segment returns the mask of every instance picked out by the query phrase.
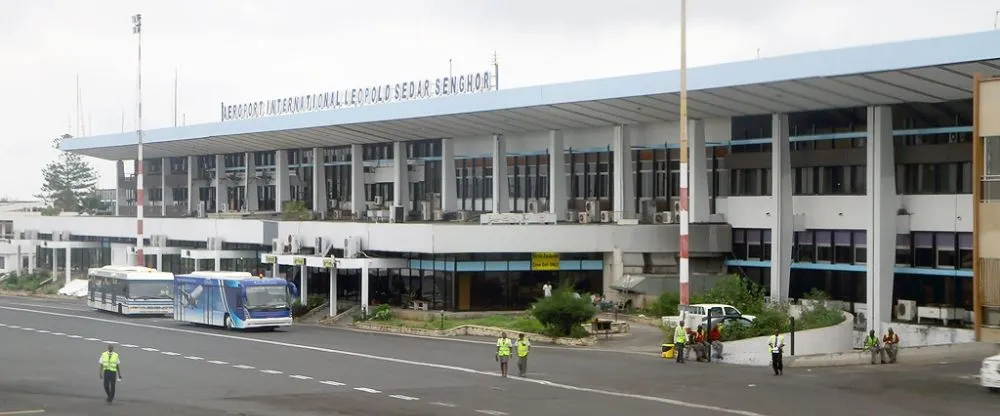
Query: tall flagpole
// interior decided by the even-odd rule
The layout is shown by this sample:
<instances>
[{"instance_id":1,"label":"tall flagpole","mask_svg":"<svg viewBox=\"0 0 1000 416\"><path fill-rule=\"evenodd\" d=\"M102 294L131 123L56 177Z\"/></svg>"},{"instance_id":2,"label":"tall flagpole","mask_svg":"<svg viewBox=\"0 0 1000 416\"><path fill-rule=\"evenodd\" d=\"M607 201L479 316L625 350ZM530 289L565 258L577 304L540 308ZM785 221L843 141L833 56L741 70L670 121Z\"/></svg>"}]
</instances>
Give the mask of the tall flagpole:
<instances>
[{"instance_id":1,"label":"tall flagpole","mask_svg":"<svg viewBox=\"0 0 1000 416\"><path fill-rule=\"evenodd\" d=\"M680 0L681 4L680 23L680 113L679 127L680 145L679 175L680 201L679 217L680 225L679 245L680 249L679 264L679 279L680 305L687 305L689 301L689 286L690 276L689 253L689 185L688 156L689 158L687 99L686 36L686 0Z\"/></svg>"},{"instance_id":2,"label":"tall flagpole","mask_svg":"<svg viewBox=\"0 0 1000 416\"><path fill-rule=\"evenodd\" d=\"M144 206L144 166L142 116L142 57L141 14L132 15L133 30L133 34L137 36L138 43L137 68L137 123L136 127L137 139L136 187L136 200L137 218L135 265L141 267L145 266L144 247L144 232L143 228Z\"/></svg>"}]
</instances>

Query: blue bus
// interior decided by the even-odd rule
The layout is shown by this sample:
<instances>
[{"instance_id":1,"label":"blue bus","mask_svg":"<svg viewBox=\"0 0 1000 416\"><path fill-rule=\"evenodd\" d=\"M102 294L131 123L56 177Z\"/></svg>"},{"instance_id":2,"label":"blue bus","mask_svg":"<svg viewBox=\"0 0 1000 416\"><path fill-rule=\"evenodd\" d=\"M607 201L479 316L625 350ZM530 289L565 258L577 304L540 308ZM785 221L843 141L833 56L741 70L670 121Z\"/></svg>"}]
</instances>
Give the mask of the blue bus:
<instances>
[{"instance_id":1,"label":"blue bus","mask_svg":"<svg viewBox=\"0 0 1000 416\"><path fill-rule=\"evenodd\" d=\"M243 272L195 272L191 274L175 276L173 290L174 307L173 312L174 320L204 325L219 326L229 329L239 329L260 328L272 330L278 327L291 326L293 321L291 310L291 298L286 280L279 278L259 278Z\"/></svg>"}]
</instances>

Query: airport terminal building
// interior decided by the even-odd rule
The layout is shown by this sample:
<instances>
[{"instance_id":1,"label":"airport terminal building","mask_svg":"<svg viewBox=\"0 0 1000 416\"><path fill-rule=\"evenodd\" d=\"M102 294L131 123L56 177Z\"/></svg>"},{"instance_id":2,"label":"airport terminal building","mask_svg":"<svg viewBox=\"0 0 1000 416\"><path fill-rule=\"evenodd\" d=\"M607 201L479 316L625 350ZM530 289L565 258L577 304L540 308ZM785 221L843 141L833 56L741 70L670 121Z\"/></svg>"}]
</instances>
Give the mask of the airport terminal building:
<instances>
[{"instance_id":1,"label":"airport terminal building","mask_svg":"<svg viewBox=\"0 0 1000 416\"><path fill-rule=\"evenodd\" d=\"M168 271L273 269L296 280L305 275L309 293L327 294L332 272L339 297L443 309L464 310L522 308L539 295L543 282L569 279L579 291L623 298L677 288L679 165L679 74L675 71L512 89L495 89L496 73L489 72L222 106L221 122L146 131L144 148L146 263ZM787 298L799 298L815 287L857 305L868 321L913 320L918 306L932 306L955 321L972 321L976 295L973 192L979 180L973 158L974 135L973 75L1000 76L1000 31L736 62L689 69L690 243L693 291L722 273L740 273ZM65 139L62 150L119 162L115 216L75 217L13 216L16 240L37 242L18 264L27 267L128 263L136 232L135 171L136 133ZM1000 326L1000 305L982 304L983 326Z\"/></svg>"}]
</instances>

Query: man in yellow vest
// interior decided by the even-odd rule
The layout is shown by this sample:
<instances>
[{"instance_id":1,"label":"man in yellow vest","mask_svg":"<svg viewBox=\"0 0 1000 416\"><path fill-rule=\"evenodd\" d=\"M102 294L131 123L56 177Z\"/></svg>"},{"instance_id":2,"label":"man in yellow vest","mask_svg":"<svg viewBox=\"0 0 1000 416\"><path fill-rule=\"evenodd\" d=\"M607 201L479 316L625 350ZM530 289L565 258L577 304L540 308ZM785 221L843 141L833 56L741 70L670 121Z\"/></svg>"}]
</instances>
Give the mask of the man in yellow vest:
<instances>
[{"instance_id":1,"label":"man in yellow vest","mask_svg":"<svg viewBox=\"0 0 1000 416\"><path fill-rule=\"evenodd\" d=\"M518 373L520 377L526 377L526 373L528 361L528 356L530 348L530 342L523 333L521 333L516 343L516 347L518 358Z\"/></svg>"},{"instance_id":2,"label":"man in yellow vest","mask_svg":"<svg viewBox=\"0 0 1000 416\"><path fill-rule=\"evenodd\" d=\"M781 335L779 330L775 330L774 334L769 337L768 343L769 351L771 355L772 367L775 376L783 374L783 357L784 337Z\"/></svg>"},{"instance_id":3,"label":"man in yellow vest","mask_svg":"<svg viewBox=\"0 0 1000 416\"><path fill-rule=\"evenodd\" d=\"M684 325L683 321L678 323L675 329L674 334L675 362L680 363L685 363L684 351L685 345L687 341L687 332Z\"/></svg>"},{"instance_id":4,"label":"man in yellow vest","mask_svg":"<svg viewBox=\"0 0 1000 416\"><path fill-rule=\"evenodd\" d=\"M120 359L118 353L114 352L114 345L108 345L107 351L101 354L99 361L100 367L100 376L103 381L103 385L107 396L106 402L110 404L114 400L116 380L122 380Z\"/></svg>"},{"instance_id":5,"label":"man in yellow vest","mask_svg":"<svg viewBox=\"0 0 1000 416\"><path fill-rule=\"evenodd\" d=\"M497 348L496 359L500 364L502 377L507 377L508 362L511 354L512 342L507 336L505 332L502 332L500 337L497 342Z\"/></svg>"}]
</instances>

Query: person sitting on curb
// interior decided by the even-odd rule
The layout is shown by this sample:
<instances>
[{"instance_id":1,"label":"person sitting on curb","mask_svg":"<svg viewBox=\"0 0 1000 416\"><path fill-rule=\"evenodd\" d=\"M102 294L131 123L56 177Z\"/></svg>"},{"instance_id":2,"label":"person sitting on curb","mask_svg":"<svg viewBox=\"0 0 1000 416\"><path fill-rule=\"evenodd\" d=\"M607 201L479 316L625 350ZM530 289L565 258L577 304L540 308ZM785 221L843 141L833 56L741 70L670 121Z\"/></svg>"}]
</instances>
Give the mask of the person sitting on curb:
<instances>
[{"instance_id":1,"label":"person sitting on curb","mask_svg":"<svg viewBox=\"0 0 1000 416\"><path fill-rule=\"evenodd\" d=\"M898 352L899 336L894 332L892 328L888 328L887 334L883 337L882 357L882 363L885 364L888 357L888 362L891 364L896 363Z\"/></svg>"},{"instance_id":2,"label":"person sitting on curb","mask_svg":"<svg viewBox=\"0 0 1000 416\"><path fill-rule=\"evenodd\" d=\"M714 325L711 330L708 337L712 352L714 358L719 359L723 359L723 344L721 341L721 331L718 325Z\"/></svg>"},{"instance_id":3,"label":"person sitting on curb","mask_svg":"<svg viewBox=\"0 0 1000 416\"><path fill-rule=\"evenodd\" d=\"M866 339L864 345L864 350L870 351L871 357L871 363L872 365L876 364L876 358L880 356L881 350L880 342L878 338L875 334L875 330L870 330L869 334ZM885 362L883 357L882 364L886 363Z\"/></svg>"}]
</instances>

